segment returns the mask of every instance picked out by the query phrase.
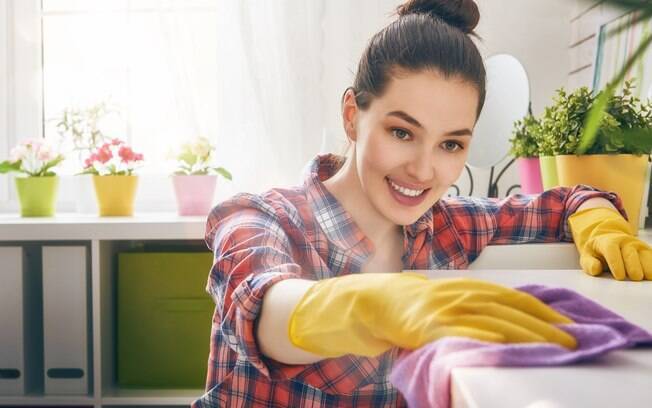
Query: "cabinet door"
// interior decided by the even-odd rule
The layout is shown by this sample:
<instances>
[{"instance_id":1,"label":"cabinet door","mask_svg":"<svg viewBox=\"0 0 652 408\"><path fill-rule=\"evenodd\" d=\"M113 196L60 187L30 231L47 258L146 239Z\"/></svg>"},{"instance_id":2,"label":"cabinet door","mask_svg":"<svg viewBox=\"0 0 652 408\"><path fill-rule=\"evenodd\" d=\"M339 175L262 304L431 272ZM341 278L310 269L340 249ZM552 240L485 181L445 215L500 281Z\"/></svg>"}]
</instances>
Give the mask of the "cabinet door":
<instances>
[{"instance_id":1,"label":"cabinet door","mask_svg":"<svg viewBox=\"0 0 652 408\"><path fill-rule=\"evenodd\" d=\"M43 246L42 250L43 272L43 298L44 382L46 394L80 394L84 395L88 393L88 356L89 352L88 337L87 261L86 246Z\"/></svg>"},{"instance_id":2,"label":"cabinet door","mask_svg":"<svg viewBox=\"0 0 652 408\"><path fill-rule=\"evenodd\" d=\"M23 305L23 251L21 247L0 247L0 376L0 395L15 395L24 393L24 339L23 318L24 314Z\"/></svg>"}]
</instances>

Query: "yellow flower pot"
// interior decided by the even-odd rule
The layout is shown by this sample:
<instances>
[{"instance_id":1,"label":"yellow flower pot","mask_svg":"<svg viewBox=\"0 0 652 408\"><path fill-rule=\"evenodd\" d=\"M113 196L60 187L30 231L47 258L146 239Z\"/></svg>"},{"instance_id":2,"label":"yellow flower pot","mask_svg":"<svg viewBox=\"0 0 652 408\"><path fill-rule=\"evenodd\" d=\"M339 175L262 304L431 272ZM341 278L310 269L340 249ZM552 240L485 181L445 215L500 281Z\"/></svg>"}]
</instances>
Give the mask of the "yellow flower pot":
<instances>
[{"instance_id":1,"label":"yellow flower pot","mask_svg":"<svg viewBox=\"0 0 652 408\"><path fill-rule=\"evenodd\" d=\"M96 175L92 177L97 200L100 216L129 216L133 215L133 207L138 181L138 176L116 175L98 176Z\"/></svg>"},{"instance_id":2,"label":"yellow flower pot","mask_svg":"<svg viewBox=\"0 0 652 408\"><path fill-rule=\"evenodd\" d=\"M573 186L579 184L585 184L606 191L615 192L622 199L630 224L637 233L639 229L639 215L645 187L648 158L647 154L638 156L626 154L616 155L570 155L556 156L557 169L560 186Z\"/></svg>"}]
</instances>

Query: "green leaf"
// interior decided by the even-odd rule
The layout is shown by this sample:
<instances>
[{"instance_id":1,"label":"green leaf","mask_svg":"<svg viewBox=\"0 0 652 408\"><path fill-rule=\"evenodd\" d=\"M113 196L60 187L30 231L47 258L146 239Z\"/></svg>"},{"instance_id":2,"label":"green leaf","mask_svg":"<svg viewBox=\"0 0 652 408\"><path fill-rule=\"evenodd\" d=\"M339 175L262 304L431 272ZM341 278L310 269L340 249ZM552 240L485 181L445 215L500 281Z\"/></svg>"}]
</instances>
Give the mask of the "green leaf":
<instances>
[{"instance_id":1,"label":"green leaf","mask_svg":"<svg viewBox=\"0 0 652 408\"><path fill-rule=\"evenodd\" d=\"M76 175L84 175L88 174L97 175L99 174L95 169L91 167L91 168L86 169L80 172L75 174Z\"/></svg>"},{"instance_id":2,"label":"green leaf","mask_svg":"<svg viewBox=\"0 0 652 408\"><path fill-rule=\"evenodd\" d=\"M8 161L3 161L5 162L0 162L0 174L4 174L10 172L17 171L15 172L20 172L21 166L21 161L12 162Z\"/></svg>"},{"instance_id":3,"label":"green leaf","mask_svg":"<svg viewBox=\"0 0 652 408\"><path fill-rule=\"evenodd\" d=\"M614 94L616 89L639 58L643 56L649 46L652 42L652 34L648 34L641 42L636 50L627 61L615 77L600 94L596 102L592 107L586 120L583 134L575 154L583 154L588 151L595 142L599 128L605 113L609 101ZM652 4L648 3L646 7L652 9ZM627 3L632 3L635 1L631 0Z\"/></svg>"},{"instance_id":4,"label":"green leaf","mask_svg":"<svg viewBox=\"0 0 652 408\"><path fill-rule=\"evenodd\" d=\"M61 155L56 158L44 166L41 171L42 174L48 173L49 170L54 167L61 163L64 159L64 156Z\"/></svg>"},{"instance_id":5,"label":"green leaf","mask_svg":"<svg viewBox=\"0 0 652 408\"><path fill-rule=\"evenodd\" d=\"M232 176L231 173L222 167L217 167L219 168L212 168L212 169L226 179L230 181L232 180Z\"/></svg>"},{"instance_id":6,"label":"green leaf","mask_svg":"<svg viewBox=\"0 0 652 408\"><path fill-rule=\"evenodd\" d=\"M652 128L639 128L637 129L628 129L622 132L622 139L625 149L631 152L631 154L652 154Z\"/></svg>"}]
</instances>

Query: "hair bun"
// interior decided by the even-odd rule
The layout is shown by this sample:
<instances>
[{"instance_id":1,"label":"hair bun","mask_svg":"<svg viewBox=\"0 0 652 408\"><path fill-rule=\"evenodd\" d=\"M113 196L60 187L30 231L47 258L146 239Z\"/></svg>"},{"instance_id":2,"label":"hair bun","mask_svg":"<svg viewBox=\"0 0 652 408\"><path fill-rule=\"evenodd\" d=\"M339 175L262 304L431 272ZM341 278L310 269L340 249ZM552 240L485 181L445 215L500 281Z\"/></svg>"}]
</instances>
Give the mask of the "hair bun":
<instances>
[{"instance_id":1,"label":"hair bun","mask_svg":"<svg viewBox=\"0 0 652 408\"><path fill-rule=\"evenodd\" d=\"M450 25L458 28L465 33L470 34L478 24L480 16L476 2L473 0L408 0L397 8L398 16L405 16L411 14L423 14L440 18Z\"/></svg>"}]
</instances>

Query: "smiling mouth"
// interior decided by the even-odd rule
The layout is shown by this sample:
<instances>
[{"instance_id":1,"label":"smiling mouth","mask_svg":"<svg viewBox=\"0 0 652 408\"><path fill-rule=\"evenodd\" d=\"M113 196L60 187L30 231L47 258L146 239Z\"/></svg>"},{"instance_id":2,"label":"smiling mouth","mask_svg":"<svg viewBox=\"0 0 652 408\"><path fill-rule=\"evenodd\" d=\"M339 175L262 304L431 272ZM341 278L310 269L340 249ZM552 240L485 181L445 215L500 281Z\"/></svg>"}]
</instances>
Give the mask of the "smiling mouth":
<instances>
[{"instance_id":1,"label":"smiling mouth","mask_svg":"<svg viewBox=\"0 0 652 408\"><path fill-rule=\"evenodd\" d=\"M416 198L422 195L430 189L418 189L420 190L406 188L394 182L386 176L386 180L392 189L396 192L408 198Z\"/></svg>"}]
</instances>

